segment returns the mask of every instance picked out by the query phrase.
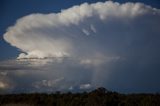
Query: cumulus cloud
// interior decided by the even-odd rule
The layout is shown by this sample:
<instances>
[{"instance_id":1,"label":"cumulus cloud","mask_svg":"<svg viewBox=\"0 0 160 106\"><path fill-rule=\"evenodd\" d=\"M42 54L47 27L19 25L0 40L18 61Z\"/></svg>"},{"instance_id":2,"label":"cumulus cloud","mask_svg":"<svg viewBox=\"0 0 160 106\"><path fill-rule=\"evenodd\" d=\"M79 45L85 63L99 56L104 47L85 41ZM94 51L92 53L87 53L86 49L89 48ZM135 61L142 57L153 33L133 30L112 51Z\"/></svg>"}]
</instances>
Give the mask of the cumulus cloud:
<instances>
[{"instance_id":1,"label":"cumulus cloud","mask_svg":"<svg viewBox=\"0 0 160 106\"><path fill-rule=\"evenodd\" d=\"M50 87L55 87L57 83L58 83L64 79L65 78L57 78L59 79L51 80L53 79L49 80L45 80L39 81L34 83L33 86L37 88L47 87L52 88Z\"/></svg>"},{"instance_id":2,"label":"cumulus cloud","mask_svg":"<svg viewBox=\"0 0 160 106\"><path fill-rule=\"evenodd\" d=\"M0 70L5 70L8 74L0 73L16 83L11 84L14 85L15 89L21 91L17 88L25 88L37 90L40 86L42 91L52 88L58 90L87 88L95 88L101 86L121 91L153 91L157 90L160 91L159 81L160 69L159 65L160 51L159 45L160 33L160 10L141 3L128 3L120 4L116 2L108 1L104 2L99 2L91 4L85 3L78 6L74 6L58 13L42 14L32 14L18 19L15 25L8 28L7 32L4 35L4 40L21 50L23 52L16 58L21 59L1 63ZM55 80L63 77L63 80ZM38 60L34 58L40 58ZM7 71L12 70L14 71Z\"/></svg>"},{"instance_id":3,"label":"cumulus cloud","mask_svg":"<svg viewBox=\"0 0 160 106\"><path fill-rule=\"evenodd\" d=\"M6 84L2 82L0 82L0 88L3 89L7 87L7 84Z\"/></svg>"},{"instance_id":4,"label":"cumulus cloud","mask_svg":"<svg viewBox=\"0 0 160 106\"><path fill-rule=\"evenodd\" d=\"M91 87L91 85L89 84L82 84L81 86L80 84L80 89L90 89Z\"/></svg>"},{"instance_id":5,"label":"cumulus cloud","mask_svg":"<svg viewBox=\"0 0 160 106\"><path fill-rule=\"evenodd\" d=\"M52 59L52 61L48 61L48 62L42 65L41 66L41 61L43 60L19 60L12 60L5 62L0 62L0 71L4 71L0 76L0 81L2 82L1 86L4 87L4 84L8 85L3 88L3 90L4 90L12 92L44 92L63 91L71 90L69 88L72 86L74 88L73 90L77 89L78 92L79 86L83 83L89 83L90 81L91 76L93 72L87 68L83 67L81 67L83 66L77 63L79 62L74 60L76 59L71 59L67 58L62 61L64 62L59 62L56 60ZM37 64L34 64L34 62L37 62ZM4 64L8 63L7 64L7 65ZM3 73L6 72L5 74ZM14 89L9 89L12 88Z\"/></svg>"},{"instance_id":6,"label":"cumulus cloud","mask_svg":"<svg viewBox=\"0 0 160 106\"><path fill-rule=\"evenodd\" d=\"M11 82L6 73L2 73L1 75L0 73L0 94L7 93L8 93L12 90L14 86L12 82L12 80Z\"/></svg>"}]
</instances>

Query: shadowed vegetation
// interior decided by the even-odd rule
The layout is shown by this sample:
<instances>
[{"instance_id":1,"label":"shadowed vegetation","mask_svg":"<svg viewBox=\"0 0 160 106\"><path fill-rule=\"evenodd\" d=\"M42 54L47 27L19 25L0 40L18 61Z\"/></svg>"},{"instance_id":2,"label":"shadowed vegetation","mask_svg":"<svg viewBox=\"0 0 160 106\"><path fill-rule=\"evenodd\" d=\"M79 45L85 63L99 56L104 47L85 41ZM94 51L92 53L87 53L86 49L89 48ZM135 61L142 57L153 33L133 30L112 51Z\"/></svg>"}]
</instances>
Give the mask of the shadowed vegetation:
<instances>
[{"instance_id":1,"label":"shadowed vegetation","mask_svg":"<svg viewBox=\"0 0 160 106\"><path fill-rule=\"evenodd\" d=\"M70 92L66 93L62 93L58 92L50 94L41 93L23 94L10 94L0 95L0 106L160 106L160 94L122 94L115 92L109 91L102 87L90 92L76 93L72 93Z\"/></svg>"}]
</instances>

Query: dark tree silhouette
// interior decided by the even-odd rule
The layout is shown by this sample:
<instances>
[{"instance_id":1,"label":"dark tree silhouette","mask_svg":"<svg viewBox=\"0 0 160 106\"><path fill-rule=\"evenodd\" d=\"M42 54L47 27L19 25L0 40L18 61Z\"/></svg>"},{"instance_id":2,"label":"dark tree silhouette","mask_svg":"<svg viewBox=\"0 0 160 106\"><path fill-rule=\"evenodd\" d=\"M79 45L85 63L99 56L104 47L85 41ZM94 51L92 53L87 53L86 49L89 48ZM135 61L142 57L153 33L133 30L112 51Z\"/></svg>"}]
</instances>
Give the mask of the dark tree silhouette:
<instances>
[{"instance_id":1,"label":"dark tree silhouette","mask_svg":"<svg viewBox=\"0 0 160 106\"><path fill-rule=\"evenodd\" d=\"M90 92L76 93L69 92L65 93L57 92L50 94L41 93L23 94L12 94L0 95L0 106L160 106L160 94L122 94L115 92L110 91L105 89L106 88L100 87L102 88L97 88L97 89Z\"/></svg>"}]
</instances>

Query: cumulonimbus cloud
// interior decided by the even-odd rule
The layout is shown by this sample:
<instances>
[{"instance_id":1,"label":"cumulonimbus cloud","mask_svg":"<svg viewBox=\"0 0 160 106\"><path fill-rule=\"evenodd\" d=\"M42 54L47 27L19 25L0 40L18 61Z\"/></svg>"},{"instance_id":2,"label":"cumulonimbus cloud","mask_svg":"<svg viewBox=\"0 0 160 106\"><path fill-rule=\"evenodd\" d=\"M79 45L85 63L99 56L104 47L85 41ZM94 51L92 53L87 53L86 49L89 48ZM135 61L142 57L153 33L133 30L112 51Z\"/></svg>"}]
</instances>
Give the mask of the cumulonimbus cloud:
<instances>
[{"instance_id":1,"label":"cumulonimbus cloud","mask_svg":"<svg viewBox=\"0 0 160 106\"><path fill-rule=\"evenodd\" d=\"M73 88L84 89L97 88L95 87L102 86L121 91L144 91L148 92L157 90L160 91L159 81L160 69L159 61L160 57L159 38L160 40L160 10L141 3L127 3L121 4L110 1L101 2L90 4L86 3L63 10L59 13L41 14L32 14L18 19L15 25L8 28L7 32L4 35L4 40L21 50L22 52L17 58L22 60L19 60L8 62L9 66L6 66L7 63L1 63L0 69L5 71L0 75L7 79L11 79L12 83L8 81L5 83L2 79L0 84L1 88L9 87L9 85L14 85L16 91L20 88L28 88L36 91L37 90L44 91L52 89L57 90L64 90L68 89L73 90ZM32 59L21 59L23 58L46 58L37 60ZM60 57L50 59L49 57ZM10 75L9 78L5 76ZM7 71L9 70L15 70L13 71Z\"/></svg>"},{"instance_id":2,"label":"cumulonimbus cloud","mask_svg":"<svg viewBox=\"0 0 160 106\"><path fill-rule=\"evenodd\" d=\"M41 14L32 14L18 19L15 25L8 28L7 32L4 34L4 38L7 42L21 50L23 53L20 54L18 58L36 58L55 57L59 57L73 55L77 54L84 55L81 51L88 50L87 52L93 52L97 51L93 49L100 49L96 46L102 46L99 42L103 43L101 38L109 39L107 36L117 36L113 33L115 33L119 36L124 37L123 34L127 33L132 34L132 30L131 27L135 28L133 21L140 17L144 17L145 15L148 20L147 16L153 17L157 15L159 19L159 10L143 4L139 3L127 3L123 4L115 3L111 1L104 2L100 2L91 4L85 3L79 6L74 6L68 9L63 10L59 13ZM113 32L117 31L116 27L111 24L118 24L119 27L122 23L122 30L117 30L120 32ZM114 28L110 32L109 28ZM126 37L132 35L126 35ZM101 50L97 50L98 51L102 52ZM145 20L140 20L144 22ZM108 32L105 31L108 30ZM101 44L104 45L106 44ZM149 25L150 26L150 22Z\"/></svg>"}]
</instances>

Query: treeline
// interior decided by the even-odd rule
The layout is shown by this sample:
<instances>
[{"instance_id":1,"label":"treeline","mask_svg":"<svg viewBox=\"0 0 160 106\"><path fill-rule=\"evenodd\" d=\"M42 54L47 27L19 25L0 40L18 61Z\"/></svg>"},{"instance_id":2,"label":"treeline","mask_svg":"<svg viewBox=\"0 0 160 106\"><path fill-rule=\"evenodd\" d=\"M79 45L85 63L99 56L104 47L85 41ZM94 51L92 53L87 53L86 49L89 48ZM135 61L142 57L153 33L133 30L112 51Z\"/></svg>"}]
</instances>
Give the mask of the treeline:
<instances>
[{"instance_id":1,"label":"treeline","mask_svg":"<svg viewBox=\"0 0 160 106\"><path fill-rule=\"evenodd\" d=\"M24 94L12 94L0 95L0 106L160 106L160 94L121 94L116 92L112 92L107 90L104 88L99 88L95 90L87 93L88 92L78 93L72 93L70 92L66 93L62 93L58 92L51 94L40 93Z\"/></svg>"}]
</instances>

